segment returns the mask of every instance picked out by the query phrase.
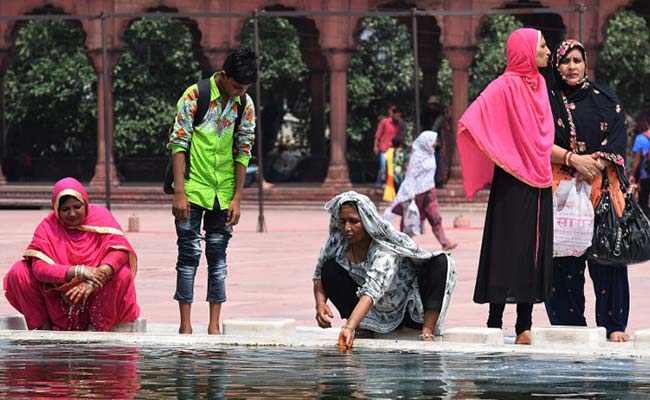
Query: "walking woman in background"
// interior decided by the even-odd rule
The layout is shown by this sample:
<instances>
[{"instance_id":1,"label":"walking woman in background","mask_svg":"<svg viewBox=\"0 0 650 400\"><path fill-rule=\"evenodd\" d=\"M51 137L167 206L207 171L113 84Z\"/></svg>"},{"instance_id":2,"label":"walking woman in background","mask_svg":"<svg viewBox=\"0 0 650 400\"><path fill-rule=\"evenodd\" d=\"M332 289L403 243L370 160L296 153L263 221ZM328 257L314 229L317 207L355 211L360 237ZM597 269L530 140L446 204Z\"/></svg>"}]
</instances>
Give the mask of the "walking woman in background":
<instances>
[{"instance_id":1,"label":"walking woman in background","mask_svg":"<svg viewBox=\"0 0 650 400\"><path fill-rule=\"evenodd\" d=\"M581 180L592 182L592 194L600 192L602 177L601 171L607 167L610 183L620 189L609 191L614 196L621 196L620 202L624 203L614 163L623 167L627 140L625 114L615 93L606 86L589 82L586 73L586 52L584 46L576 40L570 39L561 43L555 53L553 61L555 80L549 92L555 123L555 141L552 158L555 170L562 169L556 174L557 179L570 179L576 176ZM587 262L584 255L580 257L558 257L553 259L553 269L552 297L546 301L546 307L551 325L586 326L584 288L586 263L593 283L596 299L596 324L606 328L608 337L613 342L629 341L629 335L625 333L629 312L629 285L626 265L605 266L591 260Z\"/></svg>"},{"instance_id":2,"label":"walking woman in background","mask_svg":"<svg viewBox=\"0 0 650 400\"><path fill-rule=\"evenodd\" d=\"M457 247L457 244L448 239L444 230L437 200L435 179L436 171L435 147L437 143L438 133L428 130L422 132L416 139L413 144L405 179L398 191L396 197L391 205L385 212L385 218L390 220L392 213L403 215L411 200L415 200L419 212L421 223L426 219L429 223L434 234L442 246L443 250L450 251ZM401 230L404 231L402 218Z\"/></svg>"},{"instance_id":3,"label":"walking woman in background","mask_svg":"<svg viewBox=\"0 0 650 400\"><path fill-rule=\"evenodd\" d=\"M546 84L538 69L547 66L550 52L540 31L523 27L511 33L506 43L507 65L505 72L490 84L470 106L459 121L457 138L466 195L470 198L491 182L491 188L483 235L474 299L475 303L490 303L488 327L501 328L505 303L517 303L516 344L530 344L533 304L545 301L550 293L553 241L551 184L552 178L550 159L554 136L552 112L549 103Z\"/></svg>"}]
</instances>

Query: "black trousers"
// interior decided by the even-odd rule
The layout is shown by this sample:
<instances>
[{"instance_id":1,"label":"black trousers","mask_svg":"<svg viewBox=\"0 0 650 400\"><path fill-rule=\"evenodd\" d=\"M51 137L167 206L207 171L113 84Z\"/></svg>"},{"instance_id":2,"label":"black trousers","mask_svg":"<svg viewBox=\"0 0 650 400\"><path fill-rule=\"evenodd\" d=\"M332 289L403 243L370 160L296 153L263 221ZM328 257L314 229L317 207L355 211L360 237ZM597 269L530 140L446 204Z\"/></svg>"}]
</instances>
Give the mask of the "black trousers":
<instances>
[{"instance_id":1,"label":"black trousers","mask_svg":"<svg viewBox=\"0 0 650 400\"><path fill-rule=\"evenodd\" d=\"M324 263L321 270L321 279L323 287L327 296L337 309L343 319L348 319L360 299L355 295L359 287L346 270L332 258ZM419 289L424 309L439 311L442 307L442 302L445 294L447 271L447 262L446 255L442 254L433 258L419 268L421 272L418 276ZM420 329L422 325L411 320L407 311L401 325L416 329Z\"/></svg>"},{"instance_id":2,"label":"black trousers","mask_svg":"<svg viewBox=\"0 0 650 400\"><path fill-rule=\"evenodd\" d=\"M533 303L517 303L517 317L515 327L516 334L518 335L527 330L530 330L532 325L532 317ZM489 314L487 324L488 328L502 328L503 321L502 321L505 308L505 304L501 303L490 303Z\"/></svg>"}]
</instances>

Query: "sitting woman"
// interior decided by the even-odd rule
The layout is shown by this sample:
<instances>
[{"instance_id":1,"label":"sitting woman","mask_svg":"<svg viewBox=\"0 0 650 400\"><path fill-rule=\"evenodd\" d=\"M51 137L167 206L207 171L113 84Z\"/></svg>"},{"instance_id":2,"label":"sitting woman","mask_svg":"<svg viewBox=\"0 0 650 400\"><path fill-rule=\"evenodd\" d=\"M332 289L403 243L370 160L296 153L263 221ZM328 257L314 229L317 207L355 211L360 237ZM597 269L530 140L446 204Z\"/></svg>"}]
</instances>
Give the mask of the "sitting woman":
<instances>
[{"instance_id":1,"label":"sitting woman","mask_svg":"<svg viewBox=\"0 0 650 400\"><path fill-rule=\"evenodd\" d=\"M420 339L432 342L434 333L439 336L442 331L444 319L455 283L453 260L449 254L441 252L432 253L418 247L414 241L405 234L399 232L379 215L374 205L366 196L350 191L337 196L324 206L331 214L329 237L321 250L313 278L316 307L316 320L321 328L331 327L333 315L327 303L328 298L338 310L342 318L347 319L339 334L339 346L351 347L355 336L355 331L387 333L403 326L421 330Z\"/></svg>"},{"instance_id":2,"label":"sitting woman","mask_svg":"<svg viewBox=\"0 0 650 400\"><path fill-rule=\"evenodd\" d=\"M133 280L136 272L136 255L117 222L106 208L89 204L87 192L75 178L64 178L55 184L52 195L53 210L36 228L32 241L23 255L23 259L15 263L4 278L4 290L9 303L24 315L28 329L59 330L63 331L86 330L110 331L115 325L136 320L140 313Z\"/></svg>"}]
</instances>

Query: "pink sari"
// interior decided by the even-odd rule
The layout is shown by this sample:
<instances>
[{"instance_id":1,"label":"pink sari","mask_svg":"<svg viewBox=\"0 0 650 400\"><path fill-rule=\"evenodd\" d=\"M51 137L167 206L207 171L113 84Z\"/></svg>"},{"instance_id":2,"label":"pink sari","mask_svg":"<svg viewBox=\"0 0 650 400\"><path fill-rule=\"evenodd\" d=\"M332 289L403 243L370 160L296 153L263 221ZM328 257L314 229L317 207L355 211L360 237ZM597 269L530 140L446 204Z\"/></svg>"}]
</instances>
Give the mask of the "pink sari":
<instances>
[{"instance_id":1,"label":"pink sari","mask_svg":"<svg viewBox=\"0 0 650 400\"><path fill-rule=\"evenodd\" d=\"M64 178L55 184L52 195L53 210L36 228L32 241L24 253L24 259L14 264L4 280L6 296L10 303L24 315L29 329L39 328L50 321L54 330L85 330L90 322L98 330L109 330L117 323L129 322L138 318L140 311L136 301L136 295L133 281L137 268L137 258L134 250L124 235L120 226L107 208L89 204L87 194L81 183L72 178ZM85 304L71 305L63 296L65 292L82 282L76 279L66 282L38 281L33 270L35 262L43 262L63 272L71 266L80 265L97 267L107 260L111 260L114 273L106 284L93 292ZM64 196L72 196L84 204L87 211L85 220L78 227L67 227L58 216L59 203Z\"/></svg>"},{"instance_id":2,"label":"pink sari","mask_svg":"<svg viewBox=\"0 0 650 400\"><path fill-rule=\"evenodd\" d=\"M457 142L462 166L462 171L466 196L470 198L492 181L495 164L529 186L541 188L551 187L552 175L550 159L554 138L554 123L545 81L539 72L536 63L536 54L540 32L534 29L523 28L513 31L507 40L507 67L504 73L488 85L478 98L470 105L459 121Z\"/></svg>"}]
</instances>

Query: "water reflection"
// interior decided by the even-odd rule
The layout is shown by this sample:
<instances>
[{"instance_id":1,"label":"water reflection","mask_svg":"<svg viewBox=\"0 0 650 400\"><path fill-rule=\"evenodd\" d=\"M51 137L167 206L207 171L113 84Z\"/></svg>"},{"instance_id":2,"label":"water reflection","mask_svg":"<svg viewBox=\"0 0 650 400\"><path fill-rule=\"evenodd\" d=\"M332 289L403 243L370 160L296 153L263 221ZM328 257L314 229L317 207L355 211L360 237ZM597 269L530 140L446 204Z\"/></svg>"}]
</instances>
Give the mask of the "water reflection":
<instances>
[{"instance_id":1,"label":"water reflection","mask_svg":"<svg viewBox=\"0 0 650 400\"><path fill-rule=\"evenodd\" d=\"M0 375L2 382L0 389L3 398L55 397L64 398L96 398L131 399L139 392L138 371L139 348L133 347L104 347L101 343L90 346L76 343L44 344L33 346L28 343L14 342L10 345L4 344L0 347L0 356L2 360L2 368Z\"/></svg>"},{"instance_id":2,"label":"water reflection","mask_svg":"<svg viewBox=\"0 0 650 400\"><path fill-rule=\"evenodd\" d=\"M650 361L644 360L593 358L576 359L567 357L513 354L485 354L481 355L355 352L339 355L335 348L316 351L285 349L229 347L207 348L168 348L138 347L97 343L68 343L50 344L39 342L0 341L0 397L5 398L29 398L40 397L138 399L176 398L183 399L262 398L297 399L307 398L330 399L350 398L355 399L533 399L556 398L605 399L644 399L650 391Z\"/></svg>"}]
</instances>

